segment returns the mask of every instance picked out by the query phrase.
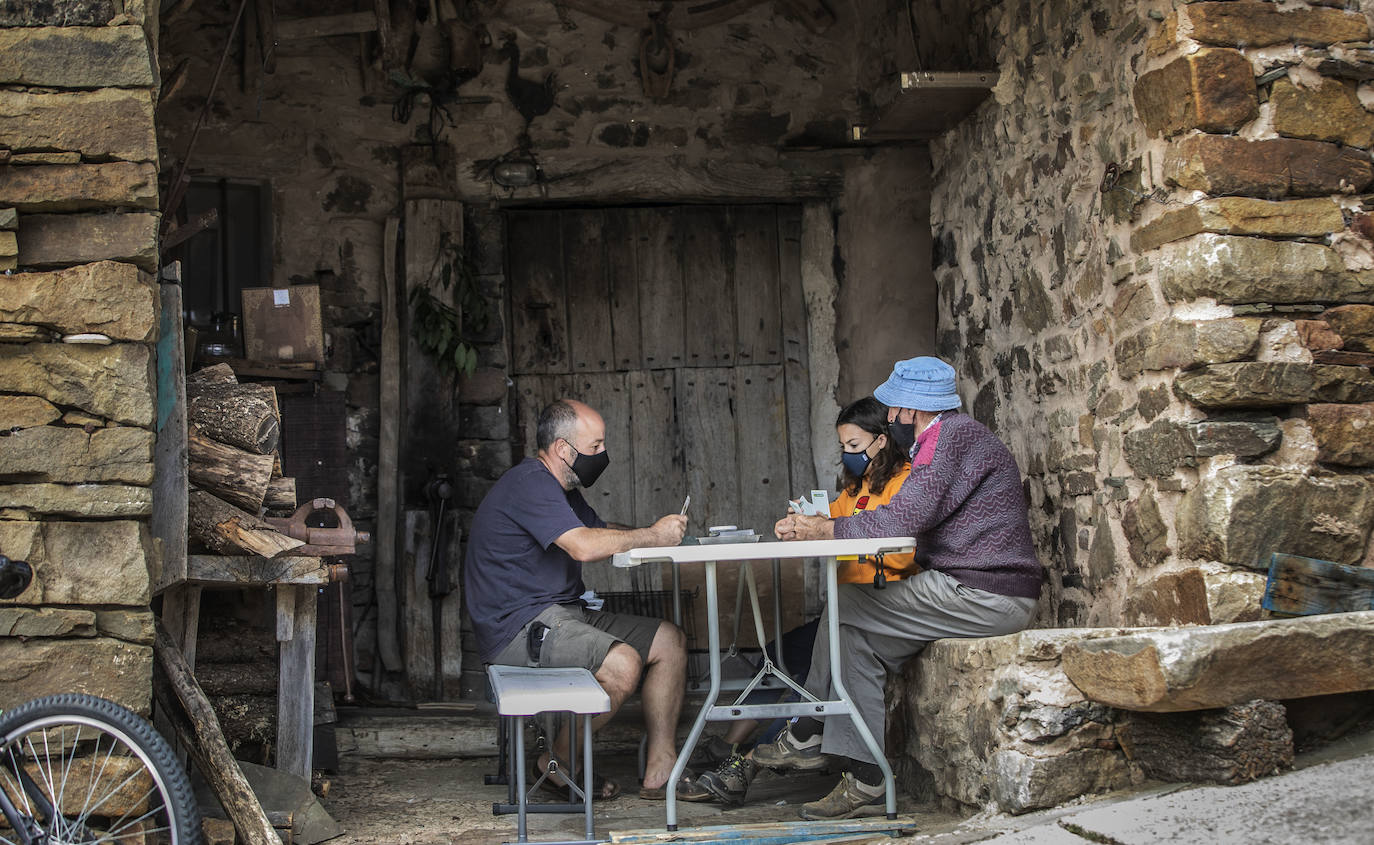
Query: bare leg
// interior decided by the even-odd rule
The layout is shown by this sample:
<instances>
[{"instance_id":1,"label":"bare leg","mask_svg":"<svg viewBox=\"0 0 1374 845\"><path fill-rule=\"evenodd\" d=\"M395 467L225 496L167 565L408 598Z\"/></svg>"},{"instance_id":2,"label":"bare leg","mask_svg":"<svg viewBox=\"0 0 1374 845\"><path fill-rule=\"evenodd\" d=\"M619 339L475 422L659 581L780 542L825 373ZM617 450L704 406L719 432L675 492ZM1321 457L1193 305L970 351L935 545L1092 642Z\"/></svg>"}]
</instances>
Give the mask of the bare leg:
<instances>
[{"instance_id":1,"label":"bare leg","mask_svg":"<svg viewBox=\"0 0 1374 845\"><path fill-rule=\"evenodd\" d=\"M758 720L750 719L743 719L732 722L729 729L725 735L724 740L733 745L737 745L747 740L752 734L759 724Z\"/></svg>"},{"instance_id":2,"label":"bare leg","mask_svg":"<svg viewBox=\"0 0 1374 845\"><path fill-rule=\"evenodd\" d=\"M647 789L664 786L675 763L677 755L675 736L684 694L686 661L685 636L679 628L665 621L660 624L651 646L642 693L648 742L646 768L643 784Z\"/></svg>"},{"instance_id":3,"label":"bare leg","mask_svg":"<svg viewBox=\"0 0 1374 845\"><path fill-rule=\"evenodd\" d=\"M610 700L610 711L597 716L592 720L592 731L596 732L613 717L637 686L642 666L638 653L631 647L623 643L616 643L609 651L594 676L607 693ZM553 743L553 752L562 759L569 759L570 738L566 725L562 725ZM539 764L542 771L546 766L549 758L547 753L540 756ZM646 703L648 694L646 681ZM656 636L655 645L659 642Z\"/></svg>"}]
</instances>

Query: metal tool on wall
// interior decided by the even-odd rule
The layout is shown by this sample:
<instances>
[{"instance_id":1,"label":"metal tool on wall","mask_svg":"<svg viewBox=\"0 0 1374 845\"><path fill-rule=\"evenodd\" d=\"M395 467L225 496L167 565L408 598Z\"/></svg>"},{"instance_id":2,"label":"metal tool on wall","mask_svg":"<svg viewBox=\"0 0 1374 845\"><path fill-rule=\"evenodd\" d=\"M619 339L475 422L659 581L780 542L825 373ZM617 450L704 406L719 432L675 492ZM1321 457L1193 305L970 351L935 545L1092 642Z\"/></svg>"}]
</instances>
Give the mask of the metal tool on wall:
<instances>
[{"instance_id":1,"label":"metal tool on wall","mask_svg":"<svg viewBox=\"0 0 1374 845\"><path fill-rule=\"evenodd\" d=\"M431 545L426 577L431 602L433 655L433 696L436 701L442 701L444 697L443 672L443 604L445 599L454 589L446 557L446 545L444 541L445 516L452 493L452 485L447 474L440 473L434 476L426 486L425 491L430 504Z\"/></svg>"}]
</instances>

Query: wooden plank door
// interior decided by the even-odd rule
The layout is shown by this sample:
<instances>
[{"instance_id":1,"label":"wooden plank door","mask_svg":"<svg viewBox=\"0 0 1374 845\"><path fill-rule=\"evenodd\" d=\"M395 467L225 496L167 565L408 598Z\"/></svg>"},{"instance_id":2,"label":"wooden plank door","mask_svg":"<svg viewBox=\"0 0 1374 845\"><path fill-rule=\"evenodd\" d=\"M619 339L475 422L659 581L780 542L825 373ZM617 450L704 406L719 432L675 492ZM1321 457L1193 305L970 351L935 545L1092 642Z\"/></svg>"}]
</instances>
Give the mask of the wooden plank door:
<instances>
[{"instance_id":1,"label":"wooden plank door","mask_svg":"<svg viewBox=\"0 0 1374 845\"><path fill-rule=\"evenodd\" d=\"M508 221L513 376L516 386L516 425L527 454L534 453L534 420L546 403L561 396L578 398L597 408L606 422L610 464L602 479L584 495L607 521L642 526L679 509L684 495L692 495L688 533L704 534L711 525L731 524L755 529L767 539L789 496L815 487L810 450L804 302L800 282L798 211L770 205L540 210L512 212ZM598 592L659 591L671 582L666 567L616 571L607 564L591 564L583 577ZM801 623L818 605L801 590L803 565L793 562L783 576L784 627ZM728 644L734 637L735 567L721 567L722 639ZM683 588L697 591L694 617L687 626L705 647L705 602L701 572L683 572ZM766 561L755 568L765 612L765 637L772 637L771 570ZM738 639L740 646L757 646L752 619L746 612Z\"/></svg>"}]
</instances>

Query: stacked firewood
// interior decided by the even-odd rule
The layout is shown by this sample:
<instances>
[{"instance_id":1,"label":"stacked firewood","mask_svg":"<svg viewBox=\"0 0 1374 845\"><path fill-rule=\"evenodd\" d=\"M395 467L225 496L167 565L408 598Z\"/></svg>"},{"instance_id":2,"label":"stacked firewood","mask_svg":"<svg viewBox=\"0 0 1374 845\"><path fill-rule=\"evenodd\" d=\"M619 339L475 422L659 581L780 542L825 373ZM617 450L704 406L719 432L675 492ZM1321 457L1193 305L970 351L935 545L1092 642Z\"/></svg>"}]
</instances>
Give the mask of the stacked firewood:
<instances>
[{"instance_id":1,"label":"stacked firewood","mask_svg":"<svg viewBox=\"0 0 1374 845\"><path fill-rule=\"evenodd\" d=\"M296 507L295 478L282 477L278 446L280 435L280 413L275 391L271 386L239 382L228 364L217 364L188 375L186 384L188 429L188 471L190 486L188 518L190 540L215 553L229 555L250 554L273 558L305 544L278 531L261 516L268 511L289 512Z\"/></svg>"}]
</instances>

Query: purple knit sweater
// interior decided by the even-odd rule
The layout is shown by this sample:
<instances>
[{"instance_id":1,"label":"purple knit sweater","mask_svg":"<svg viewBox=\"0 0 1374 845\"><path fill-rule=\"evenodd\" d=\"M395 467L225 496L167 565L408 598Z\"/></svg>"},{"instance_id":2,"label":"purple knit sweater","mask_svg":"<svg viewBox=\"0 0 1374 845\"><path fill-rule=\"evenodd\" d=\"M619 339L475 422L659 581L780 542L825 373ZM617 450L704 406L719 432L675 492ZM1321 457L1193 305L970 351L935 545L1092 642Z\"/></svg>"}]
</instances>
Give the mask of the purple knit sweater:
<instances>
[{"instance_id":1,"label":"purple knit sweater","mask_svg":"<svg viewBox=\"0 0 1374 845\"><path fill-rule=\"evenodd\" d=\"M948 412L918 436L911 474L888 505L834 521L835 538L914 536L917 541L917 560L926 568L946 573L965 585L1006 596L1038 598L1045 573L1034 552L1020 474L1014 459L1002 442L983 425L967 415Z\"/></svg>"}]
</instances>

